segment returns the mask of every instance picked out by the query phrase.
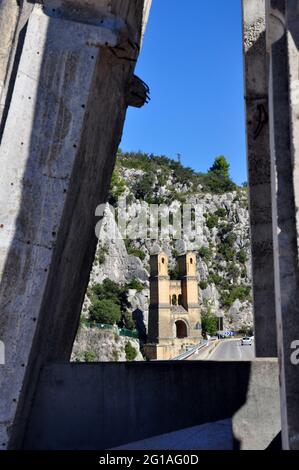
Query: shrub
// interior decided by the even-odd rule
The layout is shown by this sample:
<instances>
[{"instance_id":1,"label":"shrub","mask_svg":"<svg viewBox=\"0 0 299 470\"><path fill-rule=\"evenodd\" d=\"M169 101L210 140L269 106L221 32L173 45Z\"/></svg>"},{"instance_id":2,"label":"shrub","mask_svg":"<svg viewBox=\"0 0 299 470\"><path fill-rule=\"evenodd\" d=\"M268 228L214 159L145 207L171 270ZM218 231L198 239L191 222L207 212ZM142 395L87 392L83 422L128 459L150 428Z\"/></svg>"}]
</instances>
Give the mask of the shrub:
<instances>
[{"instance_id":1,"label":"shrub","mask_svg":"<svg viewBox=\"0 0 299 470\"><path fill-rule=\"evenodd\" d=\"M145 175L134 184L133 189L134 194L137 199L146 200L151 199L153 194L153 189L155 185L155 175L146 173Z\"/></svg>"},{"instance_id":2,"label":"shrub","mask_svg":"<svg viewBox=\"0 0 299 470\"><path fill-rule=\"evenodd\" d=\"M208 215L206 222L207 227L211 230L212 229L218 226L218 219L217 215L213 214L209 216Z\"/></svg>"},{"instance_id":3,"label":"shrub","mask_svg":"<svg viewBox=\"0 0 299 470\"><path fill-rule=\"evenodd\" d=\"M231 247L233 247L237 239L237 237L235 233L231 232L227 235L227 236L224 241L225 244Z\"/></svg>"},{"instance_id":4,"label":"shrub","mask_svg":"<svg viewBox=\"0 0 299 470\"><path fill-rule=\"evenodd\" d=\"M199 282L199 286L201 290L203 290L207 289L208 285L208 282L206 280L202 280Z\"/></svg>"},{"instance_id":5,"label":"shrub","mask_svg":"<svg viewBox=\"0 0 299 470\"><path fill-rule=\"evenodd\" d=\"M232 261L234 260L234 256L235 254L233 250L228 244L223 243L219 246L218 251L226 261Z\"/></svg>"},{"instance_id":6,"label":"shrub","mask_svg":"<svg viewBox=\"0 0 299 470\"><path fill-rule=\"evenodd\" d=\"M198 251L199 256L205 261L207 262L211 260L212 258L212 251L208 248L204 247L200 247Z\"/></svg>"},{"instance_id":7,"label":"shrub","mask_svg":"<svg viewBox=\"0 0 299 470\"><path fill-rule=\"evenodd\" d=\"M212 313L210 309L207 310L207 311L202 314L202 331L204 335L209 334L213 336L217 334L218 328L218 318Z\"/></svg>"},{"instance_id":8,"label":"shrub","mask_svg":"<svg viewBox=\"0 0 299 470\"><path fill-rule=\"evenodd\" d=\"M230 263L228 267L227 272L228 276L234 280L235 281L239 278L240 274L241 274L240 269L238 266L233 263Z\"/></svg>"},{"instance_id":9,"label":"shrub","mask_svg":"<svg viewBox=\"0 0 299 470\"><path fill-rule=\"evenodd\" d=\"M243 302L250 299L251 287L249 286L231 286L229 290L230 291L223 291L221 294L221 302L224 306L231 307L236 300L238 299L242 302Z\"/></svg>"},{"instance_id":10,"label":"shrub","mask_svg":"<svg viewBox=\"0 0 299 470\"><path fill-rule=\"evenodd\" d=\"M225 218L227 215L227 211L223 208L219 208L215 213L216 216L220 218Z\"/></svg>"},{"instance_id":11,"label":"shrub","mask_svg":"<svg viewBox=\"0 0 299 470\"><path fill-rule=\"evenodd\" d=\"M116 303L110 299L106 299L100 300L96 299L91 305L89 309L90 319L97 323L101 323L113 325L114 324L120 322L121 318L121 312L120 305Z\"/></svg>"},{"instance_id":12,"label":"shrub","mask_svg":"<svg viewBox=\"0 0 299 470\"><path fill-rule=\"evenodd\" d=\"M127 284L126 285L126 289L130 289L137 290L139 293L143 291L144 287L144 286L138 279L134 279Z\"/></svg>"},{"instance_id":13,"label":"shrub","mask_svg":"<svg viewBox=\"0 0 299 470\"><path fill-rule=\"evenodd\" d=\"M215 273L210 273L209 276L209 282L215 284L216 286L220 285L222 281L222 277L219 275Z\"/></svg>"},{"instance_id":14,"label":"shrub","mask_svg":"<svg viewBox=\"0 0 299 470\"><path fill-rule=\"evenodd\" d=\"M97 252L96 251L95 262L96 264L100 265L104 264L106 259L106 255L108 254L108 250L107 246L99 246Z\"/></svg>"},{"instance_id":15,"label":"shrub","mask_svg":"<svg viewBox=\"0 0 299 470\"><path fill-rule=\"evenodd\" d=\"M141 250L137 248L136 248L131 244L131 240L127 239L125 239L125 243L128 255L138 257L143 262L146 256L145 253Z\"/></svg>"},{"instance_id":16,"label":"shrub","mask_svg":"<svg viewBox=\"0 0 299 470\"><path fill-rule=\"evenodd\" d=\"M96 361L96 357L94 352L90 351L85 351L84 354L84 361L87 362L94 362Z\"/></svg>"},{"instance_id":17,"label":"shrub","mask_svg":"<svg viewBox=\"0 0 299 470\"><path fill-rule=\"evenodd\" d=\"M200 179L200 183L201 183L205 192L209 192L215 194L221 194L234 191L236 188L236 186L231 179L212 173L208 173L206 174L202 174Z\"/></svg>"},{"instance_id":18,"label":"shrub","mask_svg":"<svg viewBox=\"0 0 299 470\"><path fill-rule=\"evenodd\" d=\"M126 360L129 361L134 361L134 360L137 356L137 351L132 345L130 342L127 342L125 346L125 350Z\"/></svg>"},{"instance_id":19,"label":"shrub","mask_svg":"<svg viewBox=\"0 0 299 470\"><path fill-rule=\"evenodd\" d=\"M247 260L247 254L245 250L243 249L241 249L237 255L237 257L238 261L242 264L245 264Z\"/></svg>"}]
</instances>

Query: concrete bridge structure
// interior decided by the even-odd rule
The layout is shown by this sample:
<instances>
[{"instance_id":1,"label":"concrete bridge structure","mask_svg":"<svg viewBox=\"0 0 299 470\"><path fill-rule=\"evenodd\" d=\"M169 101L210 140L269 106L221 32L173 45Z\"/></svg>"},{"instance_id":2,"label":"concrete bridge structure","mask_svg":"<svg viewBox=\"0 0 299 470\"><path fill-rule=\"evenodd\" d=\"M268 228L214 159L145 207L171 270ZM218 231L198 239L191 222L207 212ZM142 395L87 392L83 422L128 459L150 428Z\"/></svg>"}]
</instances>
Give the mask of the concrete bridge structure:
<instances>
[{"instance_id":1,"label":"concrete bridge structure","mask_svg":"<svg viewBox=\"0 0 299 470\"><path fill-rule=\"evenodd\" d=\"M150 0L0 0L0 104L1 108L0 143L0 340L5 347L5 365L0 365L0 449L36 448L106 448L124 444L117 430L119 413L129 427L139 429L139 435L129 434L128 439L135 440L193 425L229 418L238 423L233 429L239 448L267 448L281 429L283 449L299 449L299 368L296 353L299 341L298 191L299 125L299 10L297 0L243 0L244 26L245 85L247 122L249 183L257 360L250 363L175 363L70 365L69 360L96 246L94 210L106 197L128 105L140 106L146 101L147 89L134 72L150 7ZM152 416L162 409L159 424Z\"/></svg>"}]
</instances>

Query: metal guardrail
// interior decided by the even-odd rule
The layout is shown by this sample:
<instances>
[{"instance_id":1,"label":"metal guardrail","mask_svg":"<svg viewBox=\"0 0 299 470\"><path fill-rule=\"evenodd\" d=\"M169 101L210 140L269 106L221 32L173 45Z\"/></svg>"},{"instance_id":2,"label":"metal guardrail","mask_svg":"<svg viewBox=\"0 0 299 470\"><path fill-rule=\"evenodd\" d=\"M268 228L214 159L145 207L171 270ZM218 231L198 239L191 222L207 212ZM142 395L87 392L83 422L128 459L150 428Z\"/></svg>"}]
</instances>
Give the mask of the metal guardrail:
<instances>
[{"instance_id":1,"label":"metal guardrail","mask_svg":"<svg viewBox=\"0 0 299 470\"><path fill-rule=\"evenodd\" d=\"M207 346L209 343L209 341L205 340L201 341L202 342L190 350L185 352L173 359L174 360L182 360L186 359L195 353L195 352L200 350Z\"/></svg>"}]
</instances>

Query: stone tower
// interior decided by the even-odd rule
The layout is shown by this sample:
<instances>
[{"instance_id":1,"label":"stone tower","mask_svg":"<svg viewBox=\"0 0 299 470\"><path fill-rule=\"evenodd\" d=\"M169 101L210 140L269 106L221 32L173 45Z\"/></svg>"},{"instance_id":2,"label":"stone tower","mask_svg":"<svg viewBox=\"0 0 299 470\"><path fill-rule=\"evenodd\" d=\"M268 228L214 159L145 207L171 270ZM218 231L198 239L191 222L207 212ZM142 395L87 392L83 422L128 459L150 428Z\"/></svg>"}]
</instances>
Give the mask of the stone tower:
<instances>
[{"instance_id":1,"label":"stone tower","mask_svg":"<svg viewBox=\"0 0 299 470\"><path fill-rule=\"evenodd\" d=\"M198 302L198 280L196 270L196 255L191 252L178 257L179 279L175 280L170 279L168 268L168 257L163 251L157 255L151 256L150 265L151 272L150 283L150 297L148 343L146 349L147 356L151 359L167 360L173 358L183 352L187 346L192 346L198 344L201 338L201 323L200 310Z\"/></svg>"}]
</instances>

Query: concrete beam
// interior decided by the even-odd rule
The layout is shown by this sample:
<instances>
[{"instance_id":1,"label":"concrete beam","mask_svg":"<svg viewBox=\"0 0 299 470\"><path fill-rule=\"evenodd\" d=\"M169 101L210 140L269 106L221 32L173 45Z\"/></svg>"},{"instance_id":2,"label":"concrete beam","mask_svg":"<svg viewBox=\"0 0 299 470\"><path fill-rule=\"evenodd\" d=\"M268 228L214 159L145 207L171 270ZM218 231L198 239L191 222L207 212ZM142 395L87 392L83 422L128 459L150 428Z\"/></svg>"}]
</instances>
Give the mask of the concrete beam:
<instances>
[{"instance_id":1,"label":"concrete beam","mask_svg":"<svg viewBox=\"0 0 299 470\"><path fill-rule=\"evenodd\" d=\"M94 208L105 200L123 127L127 106L126 97L138 55L142 33L144 8L149 2L141 0L52 0L45 0L44 6L36 5L30 17L11 98L0 150L1 167L0 182L0 312L0 340L5 343L6 365L0 367L0 449L17 448L22 445L23 435L40 368L44 364L52 360L67 361L70 356L96 246Z\"/></svg>"},{"instance_id":2,"label":"concrete beam","mask_svg":"<svg viewBox=\"0 0 299 470\"><path fill-rule=\"evenodd\" d=\"M275 0L268 0L267 45L270 55L270 82L271 110L270 114L271 136L271 155L273 170L273 180L272 184L273 198L273 229L275 253L275 275L276 305L278 332L278 345L280 372L283 449L299 450L299 368L292 356L294 346L299 339L299 247L298 243L299 177L298 173L299 155L299 135L298 118L299 112L298 91L299 69L299 14L297 1Z\"/></svg>"},{"instance_id":3,"label":"concrete beam","mask_svg":"<svg viewBox=\"0 0 299 470\"><path fill-rule=\"evenodd\" d=\"M274 279L274 266L272 220L271 172L269 127L268 116L268 81L269 77L268 62L266 50L266 9L265 0L243 0L243 27L244 47L245 95L247 126L247 154L251 235L253 287L256 357L277 357Z\"/></svg>"}]
</instances>

